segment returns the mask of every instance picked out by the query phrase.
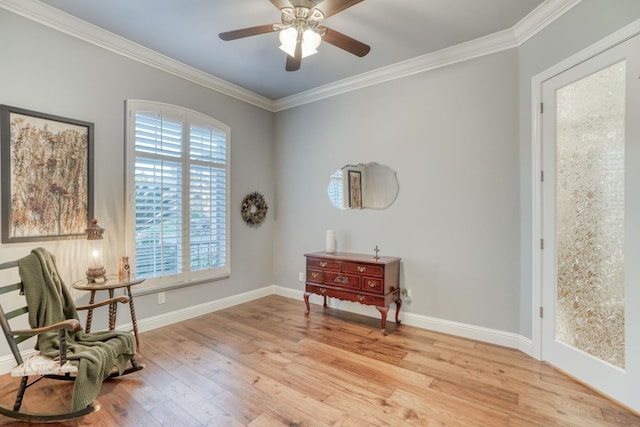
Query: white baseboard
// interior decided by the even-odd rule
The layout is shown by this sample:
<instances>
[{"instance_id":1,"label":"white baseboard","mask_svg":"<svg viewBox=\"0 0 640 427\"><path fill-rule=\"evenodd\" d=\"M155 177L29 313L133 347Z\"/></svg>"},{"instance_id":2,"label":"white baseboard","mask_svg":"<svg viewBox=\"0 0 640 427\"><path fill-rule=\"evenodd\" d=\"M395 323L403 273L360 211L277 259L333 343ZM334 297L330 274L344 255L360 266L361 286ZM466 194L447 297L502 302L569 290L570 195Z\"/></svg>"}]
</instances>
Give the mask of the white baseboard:
<instances>
[{"instance_id":1,"label":"white baseboard","mask_svg":"<svg viewBox=\"0 0 640 427\"><path fill-rule=\"evenodd\" d=\"M401 309L399 317L403 324L466 338L517 349L528 355L532 355L532 343L530 339L517 334L441 319L405 312ZM380 317L379 312L371 307L330 298L327 303L331 307L371 317ZM303 299L303 291L278 286L274 286L274 294L294 299ZM310 301L322 305L322 297L318 295L311 295ZM388 315L388 319L395 319L395 304L391 305Z\"/></svg>"},{"instance_id":2,"label":"white baseboard","mask_svg":"<svg viewBox=\"0 0 640 427\"><path fill-rule=\"evenodd\" d=\"M517 334L436 318L401 311L400 318L403 323L411 326L512 348L517 349L528 355L532 354L532 343L530 339ZM139 332L149 331L169 325L274 294L292 299L303 300L303 291L279 286L273 285L183 309L170 312L144 319L138 320L138 328ZM379 312L372 307L331 298L328 303L331 307L371 317L379 317ZM15 361L12 355L0 356L0 374L7 374L15 365ZM310 298L312 303L322 304L322 297L313 294ZM131 330L132 326L130 322L118 326L118 330ZM395 308L393 304L389 311L388 318L395 319Z\"/></svg>"},{"instance_id":3,"label":"white baseboard","mask_svg":"<svg viewBox=\"0 0 640 427\"><path fill-rule=\"evenodd\" d=\"M274 294L274 290L275 286L269 286L259 289L243 293L193 306L183 309L170 312L137 321L139 332L144 332L152 330L175 323L210 313ZM132 326L130 323L117 327L127 330L131 330Z\"/></svg>"}]
</instances>

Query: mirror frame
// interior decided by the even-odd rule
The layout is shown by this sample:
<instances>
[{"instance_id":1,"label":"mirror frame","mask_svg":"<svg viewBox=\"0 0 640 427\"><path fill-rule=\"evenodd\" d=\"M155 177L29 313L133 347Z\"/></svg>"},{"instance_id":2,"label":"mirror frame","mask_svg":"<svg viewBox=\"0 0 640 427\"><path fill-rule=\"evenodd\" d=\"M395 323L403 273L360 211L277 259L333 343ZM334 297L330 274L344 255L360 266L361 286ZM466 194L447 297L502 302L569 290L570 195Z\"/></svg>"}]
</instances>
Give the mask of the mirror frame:
<instances>
[{"instance_id":1,"label":"mirror frame","mask_svg":"<svg viewBox=\"0 0 640 427\"><path fill-rule=\"evenodd\" d=\"M396 171L390 167L376 162L348 164L336 170L330 175L327 190L327 194L332 204L340 210L355 209L364 209L383 210L392 206L399 194L399 184ZM372 172L371 168L379 169L385 172L376 174ZM372 187L377 183L378 187ZM380 197L384 198L380 203ZM378 181L383 180L382 184Z\"/></svg>"}]
</instances>

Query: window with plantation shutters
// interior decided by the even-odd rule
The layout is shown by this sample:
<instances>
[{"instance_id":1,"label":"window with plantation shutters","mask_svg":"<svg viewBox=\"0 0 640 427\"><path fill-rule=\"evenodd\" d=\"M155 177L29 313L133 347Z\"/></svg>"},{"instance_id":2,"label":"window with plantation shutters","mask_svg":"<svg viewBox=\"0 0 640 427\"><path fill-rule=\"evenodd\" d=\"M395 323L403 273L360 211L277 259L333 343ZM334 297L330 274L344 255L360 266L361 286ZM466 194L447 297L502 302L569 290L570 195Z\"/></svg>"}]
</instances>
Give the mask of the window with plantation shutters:
<instances>
[{"instance_id":1,"label":"window with plantation shutters","mask_svg":"<svg viewBox=\"0 0 640 427\"><path fill-rule=\"evenodd\" d=\"M229 189L229 161L228 156L229 128L214 119L193 111L166 104L142 101L128 101L127 182L128 198L127 202L128 244L129 252L134 252L131 263L137 277L145 278L153 284L175 284L226 276L230 274L228 201Z\"/></svg>"}]
</instances>

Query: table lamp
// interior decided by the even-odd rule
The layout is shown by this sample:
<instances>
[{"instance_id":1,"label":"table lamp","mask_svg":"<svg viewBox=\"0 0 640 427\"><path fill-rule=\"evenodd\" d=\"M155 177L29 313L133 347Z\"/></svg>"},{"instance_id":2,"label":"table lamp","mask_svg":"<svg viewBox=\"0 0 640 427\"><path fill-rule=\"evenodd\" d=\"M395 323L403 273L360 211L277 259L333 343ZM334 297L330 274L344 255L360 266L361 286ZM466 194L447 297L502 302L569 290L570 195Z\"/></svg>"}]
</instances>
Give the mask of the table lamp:
<instances>
[{"instance_id":1,"label":"table lamp","mask_svg":"<svg viewBox=\"0 0 640 427\"><path fill-rule=\"evenodd\" d=\"M103 234L105 229L100 227L97 223L97 219L94 218L91 222L91 225L85 230L89 246L88 259L89 265L86 273L87 281L90 282L95 282L97 278L106 280L106 271L104 266L103 253Z\"/></svg>"}]
</instances>

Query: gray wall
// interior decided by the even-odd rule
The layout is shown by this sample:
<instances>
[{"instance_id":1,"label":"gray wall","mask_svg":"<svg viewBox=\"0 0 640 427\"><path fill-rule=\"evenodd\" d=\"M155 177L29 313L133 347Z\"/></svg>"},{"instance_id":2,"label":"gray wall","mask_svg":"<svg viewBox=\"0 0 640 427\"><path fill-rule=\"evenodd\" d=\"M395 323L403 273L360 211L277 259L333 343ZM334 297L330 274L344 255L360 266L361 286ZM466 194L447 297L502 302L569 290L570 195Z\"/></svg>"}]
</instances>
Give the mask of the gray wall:
<instances>
[{"instance_id":1,"label":"gray wall","mask_svg":"<svg viewBox=\"0 0 640 427\"><path fill-rule=\"evenodd\" d=\"M381 255L403 257L402 284L412 290L412 302L402 309L418 314L513 332L518 332L520 275L519 268L519 212L517 50L511 50L367 88L278 113L276 119L276 186L278 213L276 220L274 283L302 290L303 284L297 281L298 271L305 271L303 253L324 249L325 229L336 229L338 251L370 253L376 245L382 248ZM376 162L390 166L397 171L400 188L397 200L389 209L381 211L363 210L339 211L329 201L326 191L330 173L347 163Z\"/></svg>"},{"instance_id":2,"label":"gray wall","mask_svg":"<svg viewBox=\"0 0 640 427\"><path fill-rule=\"evenodd\" d=\"M377 243L385 254L403 257L402 285L412 289L413 301L402 309L418 314L511 332L531 338L531 77L640 17L640 0L585 0L561 18L516 49L371 87L276 114L276 186L279 209L275 235L274 283L300 290L304 284L297 282L297 272L304 270L303 252L323 249L325 228L336 229L339 250L369 253ZM329 202L325 190L330 172L348 163L376 161L396 168L401 189L396 203L386 211L338 211Z\"/></svg>"},{"instance_id":3,"label":"gray wall","mask_svg":"<svg viewBox=\"0 0 640 427\"><path fill-rule=\"evenodd\" d=\"M116 273L119 255L125 255L124 236L124 123L126 99L147 99L179 105L212 116L231 127L231 240L232 274L230 279L168 291L165 305L157 305L155 295L142 296L136 300L137 318L142 319L259 288L272 284L272 258L273 222L271 214L260 228L254 229L244 226L239 213L242 197L252 191L261 191L270 203L274 196L273 173L273 114L269 112L144 65L0 9L0 103L95 123L95 213L101 226L107 228L105 250L107 269L112 273ZM57 256L59 265L68 284L83 277L86 266L85 242L74 240L0 245L0 261L6 261L26 255L34 246L44 246ZM129 321L126 310L121 310L120 323Z\"/></svg>"}]
</instances>

